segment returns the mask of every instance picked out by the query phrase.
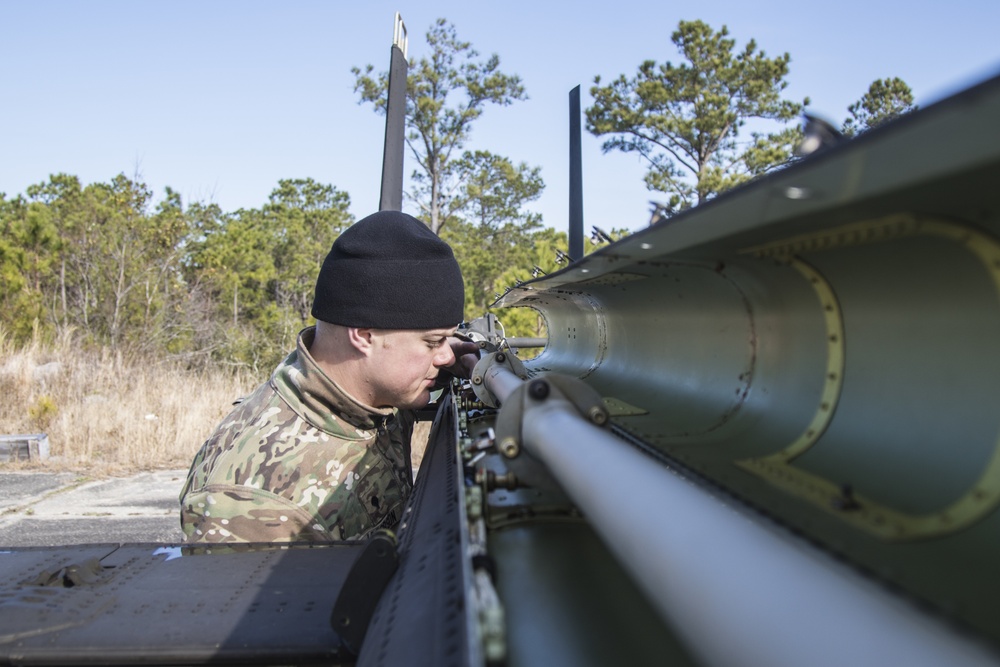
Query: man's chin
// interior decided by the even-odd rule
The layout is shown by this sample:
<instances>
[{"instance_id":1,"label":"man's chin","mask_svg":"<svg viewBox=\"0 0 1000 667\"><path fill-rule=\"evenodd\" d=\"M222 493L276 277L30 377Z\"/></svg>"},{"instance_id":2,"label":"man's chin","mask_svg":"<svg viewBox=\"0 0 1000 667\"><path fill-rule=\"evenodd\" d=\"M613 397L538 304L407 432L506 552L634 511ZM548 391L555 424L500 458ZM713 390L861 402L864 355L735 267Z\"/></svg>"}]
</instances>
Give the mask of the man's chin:
<instances>
[{"instance_id":1,"label":"man's chin","mask_svg":"<svg viewBox=\"0 0 1000 667\"><path fill-rule=\"evenodd\" d=\"M430 403L431 393L427 390L423 390L419 396L409 401L405 404L399 406L400 408L414 410L420 409L425 407Z\"/></svg>"}]
</instances>

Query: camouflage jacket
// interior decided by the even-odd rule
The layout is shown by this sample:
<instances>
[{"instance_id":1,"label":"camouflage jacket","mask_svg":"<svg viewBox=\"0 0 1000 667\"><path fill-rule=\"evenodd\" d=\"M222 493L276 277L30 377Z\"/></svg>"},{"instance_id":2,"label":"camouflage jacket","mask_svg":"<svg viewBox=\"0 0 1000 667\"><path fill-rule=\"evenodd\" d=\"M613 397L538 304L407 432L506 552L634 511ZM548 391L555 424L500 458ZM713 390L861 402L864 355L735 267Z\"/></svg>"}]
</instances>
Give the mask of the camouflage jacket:
<instances>
[{"instance_id":1,"label":"camouflage jacket","mask_svg":"<svg viewBox=\"0 0 1000 667\"><path fill-rule=\"evenodd\" d=\"M269 381L253 392L230 413L196 454L180 497L182 528L189 542L326 541L364 538L378 528L396 526L413 481L410 460L411 412L372 408L357 402L325 375L308 352L316 330L308 327L299 336L297 347L276 369Z\"/></svg>"}]
</instances>

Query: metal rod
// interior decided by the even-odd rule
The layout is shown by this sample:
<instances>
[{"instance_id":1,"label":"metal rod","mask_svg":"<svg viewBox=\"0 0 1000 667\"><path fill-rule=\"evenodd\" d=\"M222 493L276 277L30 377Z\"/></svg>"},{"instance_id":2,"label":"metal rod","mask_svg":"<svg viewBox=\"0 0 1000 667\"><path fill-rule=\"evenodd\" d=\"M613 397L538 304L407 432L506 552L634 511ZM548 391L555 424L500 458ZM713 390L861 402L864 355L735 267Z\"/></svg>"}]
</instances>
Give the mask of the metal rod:
<instances>
[{"instance_id":1,"label":"metal rod","mask_svg":"<svg viewBox=\"0 0 1000 667\"><path fill-rule=\"evenodd\" d=\"M506 339L508 346L516 348L531 348L546 347L548 339L544 337L515 337Z\"/></svg>"},{"instance_id":2,"label":"metal rod","mask_svg":"<svg viewBox=\"0 0 1000 667\"><path fill-rule=\"evenodd\" d=\"M654 465L647 456L581 417L569 402L554 395L543 401L526 400L522 425L523 446L544 463L694 655L711 667L738 665L779 667L907 664L912 666L1000 664L987 649L964 637L831 558L736 510L662 465ZM483 380L502 402L522 381L505 369L489 369Z\"/></svg>"}]
</instances>

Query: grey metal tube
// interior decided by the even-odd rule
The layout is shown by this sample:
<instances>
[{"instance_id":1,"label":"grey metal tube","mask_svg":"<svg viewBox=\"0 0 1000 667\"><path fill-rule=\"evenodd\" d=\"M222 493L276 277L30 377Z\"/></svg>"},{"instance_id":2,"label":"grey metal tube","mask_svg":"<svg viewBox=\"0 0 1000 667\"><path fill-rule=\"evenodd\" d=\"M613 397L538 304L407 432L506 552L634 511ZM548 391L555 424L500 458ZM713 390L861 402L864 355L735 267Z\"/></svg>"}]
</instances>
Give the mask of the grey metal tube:
<instances>
[{"instance_id":1,"label":"grey metal tube","mask_svg":"<svg viewBox=\"0 0 1000 667\"><path fill-rule=\"evenodd\" d=\"M519 348L531 348L544 347L547 345L548 339L544 337L514 337L506 339L507 342L510 347Z\"/></svg>"},{"instance_id":2,"label":"grey metal tube","mask_svg":"<svg viewBox=\"0 0 1000 667\"><path fill-rule=\"evenodd\" d=\"M569 402L553 396L543 401L527 401L522 424L522 445L544 463L695 656L709 666L800 667L882 666L999 665L1000 661L984 647L960 635L841 564L736 510L578 415ZM484 379L502 402L521 380L503 369Z\"/></svg>"},{"instance_id":3,"label":"grey metal tube","mask_svg":"<svg viewBox=\"0 0 1000 667\"><path fill-rule=\"evenodd\" d=\"M523 380L505 367L498 365L493 365L483 373L483 383L486 387L497 399L498 405L502 405L508 396L523 383Z\"/></svg>"}]
</instances>

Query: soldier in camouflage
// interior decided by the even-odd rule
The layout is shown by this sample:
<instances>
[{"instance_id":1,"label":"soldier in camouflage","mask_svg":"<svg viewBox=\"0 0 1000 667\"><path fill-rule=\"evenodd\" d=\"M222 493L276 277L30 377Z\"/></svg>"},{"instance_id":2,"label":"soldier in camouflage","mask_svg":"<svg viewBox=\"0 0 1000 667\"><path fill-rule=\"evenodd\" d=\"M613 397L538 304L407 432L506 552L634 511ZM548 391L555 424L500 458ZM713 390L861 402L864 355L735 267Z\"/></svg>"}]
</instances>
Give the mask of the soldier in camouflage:
<instances>
[{"instance_id":1,"label":"soldier in camouflage","mask_svg":"<svg viewBox=\"0 0 1000 667\"><path fill-rule=\"evenodd\" d=\"M296 347L266 382L240 403L207 440L195 457L181 495L181 526L190 543L362 540L379 528L394 528L412 487L410 444L414 409L425 406L441 369L468 377L477 347L452 338L463 311L464 291L460 271L450 248L418 220L398 212L379 212L355 224L337 239L325 260L317 282L313 312L318 324L301 332Z\"/></svg>"}]
</instances>

